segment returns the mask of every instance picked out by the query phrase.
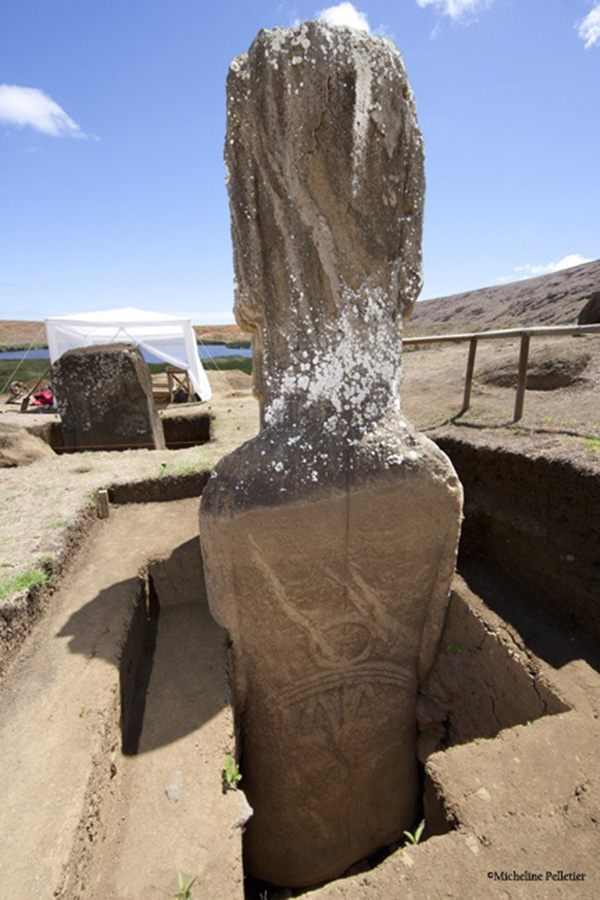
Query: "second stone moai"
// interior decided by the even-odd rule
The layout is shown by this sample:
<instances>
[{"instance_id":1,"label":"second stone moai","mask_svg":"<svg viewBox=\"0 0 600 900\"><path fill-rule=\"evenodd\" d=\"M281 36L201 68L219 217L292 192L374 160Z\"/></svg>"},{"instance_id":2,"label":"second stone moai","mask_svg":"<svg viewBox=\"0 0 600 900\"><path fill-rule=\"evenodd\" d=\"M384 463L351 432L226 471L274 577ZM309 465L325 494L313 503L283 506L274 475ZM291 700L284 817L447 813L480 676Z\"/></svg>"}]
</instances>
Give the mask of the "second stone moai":
<instances>
[{"instance_id":1,"label":"second stone moai","mask_svg":"<svg viewBox=\"0 0 600 900\"><path fill-rule=\"evenodd\" d=\"M243 785L254 811L245 836L245 865L257 877L282 886L308 886L340 874L354 862L399 839L419 815L416 706L419 688L435 657L455 563L462 500L459 482L445 454L405 422L400 405L402 319L410 313L421 286L421 237L424 188L423 148L412 96L401 57L390 43L355 30L309 21L294 30L261 31L248 53L232 63L228 83L227 159L236 281L236 318L245 330L252 330L255 389L261 405L261 433L219 463L201 501L201 537L211 610L231 634L234 669L234 701L241 728Z\"/></svg>"}]
</instances>

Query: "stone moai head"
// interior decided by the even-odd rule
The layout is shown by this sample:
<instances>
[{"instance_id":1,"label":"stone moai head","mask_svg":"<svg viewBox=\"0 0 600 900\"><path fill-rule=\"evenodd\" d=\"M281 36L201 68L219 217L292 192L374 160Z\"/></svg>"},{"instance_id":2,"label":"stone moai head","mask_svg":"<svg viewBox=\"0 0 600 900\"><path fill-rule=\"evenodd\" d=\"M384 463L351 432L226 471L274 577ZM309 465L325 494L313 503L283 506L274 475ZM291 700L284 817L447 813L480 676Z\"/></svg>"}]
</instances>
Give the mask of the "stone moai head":
<instances>
[{"instance_id":1,"label":"stone moai head","mask_svg":"<svg viewBox=\"0 0 600 900\"><path fill-rule=\"evenodd\" d=\"M346 373L366 359L381 370L378 376L396 384L400 367L402 320L409 316L421 288L421 243L424 191L423 141L417 122L414 100L400 54L389 42L346 27L337 27L314 21L290 30L261 31L247 53L234 59L227 83L228 115L226 147L236 285L235 312L239 324L254 335L255 387L268 421L270 405L284 394L299 390L298 379L290 386L290 372L299 373L307 358L323 371L305 371L315 392L334 379L340 385ZM337 375L331 371L333 355L337 360Z\"/></svg>"}]
</instances>

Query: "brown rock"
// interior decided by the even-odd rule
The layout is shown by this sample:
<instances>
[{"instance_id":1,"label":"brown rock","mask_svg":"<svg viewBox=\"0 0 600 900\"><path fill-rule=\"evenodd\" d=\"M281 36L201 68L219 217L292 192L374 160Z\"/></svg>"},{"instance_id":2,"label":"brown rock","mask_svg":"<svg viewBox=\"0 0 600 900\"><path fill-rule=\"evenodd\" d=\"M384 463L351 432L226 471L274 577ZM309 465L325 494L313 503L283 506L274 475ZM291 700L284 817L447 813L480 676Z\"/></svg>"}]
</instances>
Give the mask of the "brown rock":
<instances>
[{"instance_id":1,"label":"brown rock","mask_svg":"<svg viewBox=\"0 0 600 900\"><path fill-rule=\"evenodd\" d=\"M52 365L52 380L57 392L57 405L62 421L65 447L84 449L122 449L142 447L161 449L165 447L163 428L153 403L151 377L147 366L139 350L133 345L118 343L80 348L67 351Z\"/></svg>"},{"instance_id":2,"label":"brown rock","mask_svg":"<svg viewBox=\"0 0 600 900\"><path fill-rule=\"evenodd\" d=\"M579 325L595 324L600 323L600 291L596 291L591 296L587 303L583 307L580 312L577 320Z\"/></svg>"},{"instance_id":3,"label":"brown rock","mask_svg":"<svg viewBox=\"0 0 600 900\"><path fill-rule=\"evenodd\" d=\"M418 810L416 695L434 660L455 559L461 503L461 487L447 458L403 419L399 404L402 316L408 314L419 291L423 172L422 141L402 60L390 44L357 31L311 22L289 31L261 32L247 54L233 62L229 79L227 152L236 274L236 313L240 326L253 332L255 387L261 402L261 434L221 461L203 494L201 534L211 609L233 640L234 697L241 724L243 783L254 814L247 826L245 852L248 870L264 880L290 887L307 886L337 875L414 826Z\"/></svg>"}]
</instances>

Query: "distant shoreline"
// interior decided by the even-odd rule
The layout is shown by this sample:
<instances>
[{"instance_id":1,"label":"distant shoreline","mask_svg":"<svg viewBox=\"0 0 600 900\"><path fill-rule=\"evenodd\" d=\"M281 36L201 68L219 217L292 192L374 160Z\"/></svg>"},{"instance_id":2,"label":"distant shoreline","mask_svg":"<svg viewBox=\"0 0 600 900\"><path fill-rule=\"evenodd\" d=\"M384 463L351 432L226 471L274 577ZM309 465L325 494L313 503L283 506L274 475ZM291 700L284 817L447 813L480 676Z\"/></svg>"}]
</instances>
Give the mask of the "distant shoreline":
<instances>
[{"instance_id":1,"label":"distant shoreline","mask_svg":"<svg viewBox=\"0 0 600 900\"><path fill-rule=\"evenodd\" d=\"M43 321L37 321L14 319L0 319L0 352L17 352L29 349L46 349L48 345ZM249 349L251 345L251 335L243 330L236 324L224 325L193 325L196 341L201 345L223 345L230 349Z\"/></svg>"},{"instance_id":2,"label":"distant shoreline","mask_svg":"<svg viewBox=\"0 0 600 900\"><path fill-rule=\"evenodd\" d=\"M202 339L197 339L197 344L207 346L225 346L229 349L251 349L251 339L240 338L232 340ZM7 344L0 343L0 353L11 352L22 352L34 350L44 350L48 349L48 344L43 342L38 342L32 343L23 342Z\"/></svg>"}]
</instances>

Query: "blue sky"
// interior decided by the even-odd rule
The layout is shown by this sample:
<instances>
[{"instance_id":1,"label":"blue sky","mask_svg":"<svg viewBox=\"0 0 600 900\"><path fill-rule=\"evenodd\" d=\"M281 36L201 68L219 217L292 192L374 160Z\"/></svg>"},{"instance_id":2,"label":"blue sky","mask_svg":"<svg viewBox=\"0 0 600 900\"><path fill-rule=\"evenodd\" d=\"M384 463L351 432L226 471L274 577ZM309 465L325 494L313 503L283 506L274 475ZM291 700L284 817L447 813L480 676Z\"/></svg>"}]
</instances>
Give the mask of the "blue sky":
<instances>
[{"instance_id":1,"label":"blue sky","mask_svg":"<svg viewBox=\"0 0 600 900\"><path fill-rule=\"evenodd\" d=\"M3 0L0 12L0 318L26 319L130 305L187 315L196 323L232 321L233 282L223 150L225 126L225 79L232 57L246 51L258 30L314 18L330 7L320 2L208 2L201 0ZM426 149L427 192L424 243L424 299L552 271L563 265L600 258L600 3L595 0L358 0L326 14L391 38L403 55L415 96Z\"/></svg>"}]
</instances>

